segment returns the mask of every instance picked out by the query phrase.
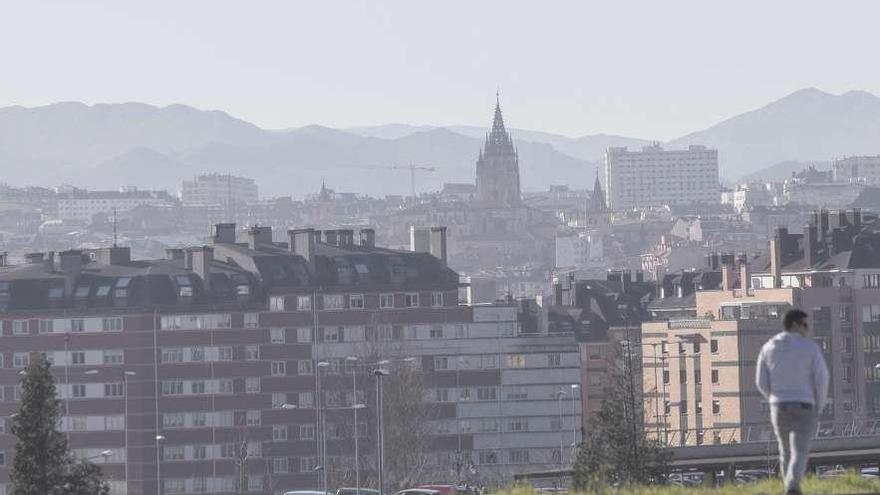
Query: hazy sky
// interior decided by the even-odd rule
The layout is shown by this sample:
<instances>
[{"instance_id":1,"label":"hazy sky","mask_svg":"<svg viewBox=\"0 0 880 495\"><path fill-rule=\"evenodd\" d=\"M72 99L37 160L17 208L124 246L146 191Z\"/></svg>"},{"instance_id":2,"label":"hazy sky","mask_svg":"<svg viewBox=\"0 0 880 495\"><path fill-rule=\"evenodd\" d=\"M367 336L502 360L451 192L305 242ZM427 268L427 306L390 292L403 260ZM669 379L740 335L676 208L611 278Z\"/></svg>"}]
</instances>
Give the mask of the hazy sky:
<instances>
[{"instance_id":1,"label":"hazy sky","mask_svg":"<svg viewBox=\"0 0 880 495\"><path fill-rule=\"evenodd\" d=\"M835 93L859 88L880 94L880 66L877 62L877 20L880 16L880 1L679 1L675 0L531 1L419 1L415 0L315 1L15 1L0 0L0 105L34 106L65 100L96 102L141 101L156 104L183 103L206 109L220 109L269 129L316 123L335 127L388 123L488 125L496 87L500 86L507 119L512 126L577 135L603 132L663 140L701 128L809 85Z\"/></svg>"}]
</instances>

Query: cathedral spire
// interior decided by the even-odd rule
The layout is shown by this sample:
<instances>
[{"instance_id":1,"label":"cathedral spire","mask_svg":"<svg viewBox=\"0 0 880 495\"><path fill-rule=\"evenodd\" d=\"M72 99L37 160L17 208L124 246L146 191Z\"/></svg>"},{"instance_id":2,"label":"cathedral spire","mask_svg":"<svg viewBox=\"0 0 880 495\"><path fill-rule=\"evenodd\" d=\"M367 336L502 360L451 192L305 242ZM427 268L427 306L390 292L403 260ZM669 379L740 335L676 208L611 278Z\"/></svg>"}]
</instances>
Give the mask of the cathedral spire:
<instances>
[{"instance_id":1,"label":"cathedral spire","mask_svg":"<svg viewBox=\"0 0 880 495\"><path fill-rule=\"evenodd\" d=\"M606 211L607 208L605 200L605 194L600 181L598 166L596 169L596 176L590 202L590 210L594 212Z\"/></svg>"}]
</instances>

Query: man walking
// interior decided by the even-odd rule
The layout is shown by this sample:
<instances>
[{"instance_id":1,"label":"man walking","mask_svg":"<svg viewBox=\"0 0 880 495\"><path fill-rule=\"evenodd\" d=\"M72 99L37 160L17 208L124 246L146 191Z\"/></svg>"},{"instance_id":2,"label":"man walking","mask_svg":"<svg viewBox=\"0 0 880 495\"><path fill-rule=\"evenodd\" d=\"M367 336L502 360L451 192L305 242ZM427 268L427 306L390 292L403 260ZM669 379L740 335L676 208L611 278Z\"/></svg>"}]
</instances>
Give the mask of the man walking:
<instances>
[{"instance_id":1,"label":"man walking","mask_svg":"<svg viewBox=\"0 0 880 495\"><path fill-rule=\"evenodd\" d=\"M805 475L811 442L816 430L817 417L824 407L827 398L829 377L824 357L819 347L810 337L810 331L806 313L797 309L791 309L785 315L783 321L784 331L771 338L762 348L757 360L756 381L758 389L771 406L771 420L779 445L780 470L787 495L801 495L801 482Z\"/></svg>"}]
</instances>

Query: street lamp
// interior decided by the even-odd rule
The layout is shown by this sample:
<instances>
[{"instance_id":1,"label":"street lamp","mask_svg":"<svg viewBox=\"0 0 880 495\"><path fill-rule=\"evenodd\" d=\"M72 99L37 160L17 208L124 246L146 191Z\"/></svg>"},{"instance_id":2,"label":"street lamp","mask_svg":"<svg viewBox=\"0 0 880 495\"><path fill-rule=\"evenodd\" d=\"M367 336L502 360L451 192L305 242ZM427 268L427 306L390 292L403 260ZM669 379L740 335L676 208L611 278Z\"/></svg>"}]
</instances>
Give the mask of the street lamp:
<instances>
[{"instance_id":1,"label":"street lamp","mask_svg":"<svg viewBox=\"0 0 880 495\"><path fill-rule=\"evenodd\" d=\"M563 417L562 398L569 393L564 390L558 390L556 393L558 405L559 415L560 442L559 457L559 465L560 471L563 469L564 463L563 459L564 457L563 453L564 449L564 437L565 433Z\"/></svg>"},{"instance_id":2,"label":"street lamp","mask_svg":"<svg viewBox=\"0 0 880 495\"><path fill-rule=\"evenodd\" d=\"M359 458L359 443L358 439L359 435L358 420L358 410L357 393L357 384L356 363L358 362L358 358L354 356L348 356L345 361L351 364L350 368L352 377L352 388L353 394L352 398L353 410L353 420L354 426L353 431L355 466L355 481L356 495L360 495Z\"/></svg>"},{"instance_id":3,"label":"street lamp","mask_svg":"<svg viewBox=\"0 0 880 495\"><path fill-rule=\"evenodd\" d=\"M462 438L461 426L462 418L460 407L460 403L462 399L461 394L460 372L463 365L467 360L463 357L459 356L457 359L456 372L456 394L455 413L457 425L457 439L456 480L459 485L461 484L461 473L463 465Z\"/></svg>"},{"instance_id":4,"label":"street lamp","mask_svg":"<svg viewBox=\"0 0 880 495\"><path fill-rule=\"evenodd\" d=\"M281 409L288 410L298 409L299 408L298 405L286 403L281 405Z\"/></svg>"},{"instance_id":5,"label":"street lamp","mask_svg":"<svg viewBox=\"0 0 880 495\"><path fill-rule=\"evenodd\" d=\"M387 376L391 373L386 369L379 368L373 370L373 374L376 378L376 392L377 414L377 447L379 495L384 495L384 445L383 422L382 382L383 377Z\"/></svg>"},{"instance_id":6,"label":"street lamp","mask_svg":"<svg viewBox=\"0 0 880 495\"><path fill-rule=\"evenodd\" d=\"M321 484L323 492L327 492L326 455L326 443L325 418L323 394L321 379L321 370L331 364L326 361L319 361L317 364L316 375L317 393L318 397L317 412L318 426L320 437L319 448L320 452L319 456L321 460Z\"/></svg>"},{"instance_id":7,"label":"street lamp","mask_svg":"<svg viewBox=\"0 0 880 495\"><path fill-rule=\"evenodd\" d=\"M96 455L87 457L84 459L88 461L95 459L102 458L102 456L105 460L113 454L112 450L107 449L103 451Z\"/></svg>"},{"instance_id":8,"label":"street lamp","mask_svg":"<svg viewBox=\"0 0 880 495\"><path fill-rule=\"evenodd\" d=\"M128 378L138 375L135 371L123 371L123 378L124 404L124 450L125 454L124 461L124 469L126 488L127 492L129 488L129 464L128 460L129 456L129 446L128 448L129 436L128 407L129 403ZM95 375L99 374L99 369L91 369L84 372L85 375Z\"/></svg>"},{"instance_id":9,"label":"street lamp","mask_svg":"<svg viewBox=\"0 0 880 495\"><path fill-rule=\"evenodd\" d=\"M158 434L154 436L156 444L156 465L157 487L157 494L162 494L161 475L161 467L160 446L160 442L166 438L164 435Z\"/></svg>"},{"instance_id":10,"label":"street lamp","mask_svg":"<svg viewBox=\"0 0 880 495\"><path fill-rule=\"evenodd\" d=\"M577 402L574 400L572 402L573 419L572 424L572 454L577 445L577 422ZM577 399L577 396L580 388L580 384L570 384L572 400L573 399ZM572 460L574 458L572 455Z\"/></svg>"}]
</instances>

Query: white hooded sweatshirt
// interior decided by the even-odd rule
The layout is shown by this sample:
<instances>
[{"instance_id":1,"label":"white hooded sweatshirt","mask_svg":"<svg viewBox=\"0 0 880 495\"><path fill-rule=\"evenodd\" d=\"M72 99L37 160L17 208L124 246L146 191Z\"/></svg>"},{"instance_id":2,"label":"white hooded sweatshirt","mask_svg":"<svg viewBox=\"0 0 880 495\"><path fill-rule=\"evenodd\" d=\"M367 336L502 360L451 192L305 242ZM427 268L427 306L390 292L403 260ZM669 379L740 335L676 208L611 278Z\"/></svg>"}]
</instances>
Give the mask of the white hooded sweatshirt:
<instances>
[{"instance_id":1,"label":"white hooded sweatshirt","mask_svg":"<svg viewBox=\"0 0 880 495\"><path fill-rule=\"evenodd\" d=\"M756 384L758 389L769 403L774 404L789 402L811 403L819 414L823 410L827 399L829 382L829 374L824 357L818 345L812 340L793 332L781 332L764 344L758 357L756 369Z\"/></svg>"}]
</instances>

